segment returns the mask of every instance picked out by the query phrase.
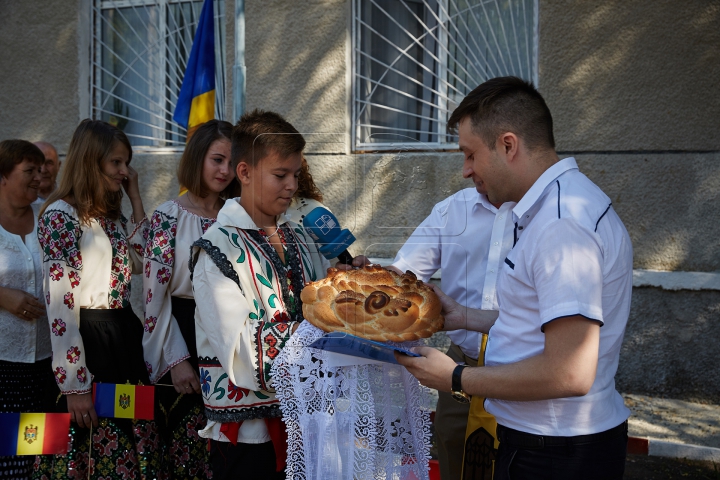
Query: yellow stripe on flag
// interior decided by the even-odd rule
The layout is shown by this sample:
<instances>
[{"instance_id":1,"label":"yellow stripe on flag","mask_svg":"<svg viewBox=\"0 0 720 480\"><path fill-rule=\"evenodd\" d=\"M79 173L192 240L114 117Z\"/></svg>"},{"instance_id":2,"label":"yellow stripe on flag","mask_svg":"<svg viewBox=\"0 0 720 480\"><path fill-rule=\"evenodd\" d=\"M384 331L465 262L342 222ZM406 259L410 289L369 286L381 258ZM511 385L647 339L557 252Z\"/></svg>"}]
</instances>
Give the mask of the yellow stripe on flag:
<instances>
[{"instance_id":1,"label":"yellow stripe on flag","mask_svg":"<svg viewBox=\"0 0 720 480\"><path fill-rule=\"evenodd\" d=\"M195 126L202 124L214 118L215 100L215 90L212 90L197 96L192 99L188 122L188 130Z\"/></svg>"},{"instance_id":2,"label":"yellow stripe on flag","mask_svg":"<svg viewBox=\"0 0 720 480\"><path fill-rule=\"evenodd\" d=\"M127 384L117 384L115 392L115 417L120 418L134 418L135 412L135 386Z\"/></svg>"},{"instance_id":3,"label":"yellow stripe on flag","mask_svg":"<svg viewBox=\"0 0 720 480\"><path fill-rule=\"evenodd\" d=\"M45 430L45 413L21 413L18 432L17 455L38 455L43 453L43 445Z\"/></svg>"}]
</instances>

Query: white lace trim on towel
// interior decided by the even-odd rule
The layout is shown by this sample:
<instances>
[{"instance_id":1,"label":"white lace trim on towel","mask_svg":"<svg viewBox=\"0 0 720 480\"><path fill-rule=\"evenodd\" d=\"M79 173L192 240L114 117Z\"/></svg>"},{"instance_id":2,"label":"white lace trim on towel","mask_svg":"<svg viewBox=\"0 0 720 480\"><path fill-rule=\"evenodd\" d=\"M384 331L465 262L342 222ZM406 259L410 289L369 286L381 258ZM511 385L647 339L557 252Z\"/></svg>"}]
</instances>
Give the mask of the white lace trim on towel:
<instances>
[{"instance_id":1,"label":"white lace trim on towel","mask_svg":"<svg viewBox=\"0 0 720 480\"><path fill-rule=\"evenodd\" d=\"M287 479L315 480L428 479L428 465L430 441L430 390L424 387L402 367L390 363L340 367L326 367L323 363L329 353L306 347L325 333L307 322L302 323L274 363L272 374L288 435ZM404 348L422 344L419 342L404 342Z\"/></svg>"}]
</instances>

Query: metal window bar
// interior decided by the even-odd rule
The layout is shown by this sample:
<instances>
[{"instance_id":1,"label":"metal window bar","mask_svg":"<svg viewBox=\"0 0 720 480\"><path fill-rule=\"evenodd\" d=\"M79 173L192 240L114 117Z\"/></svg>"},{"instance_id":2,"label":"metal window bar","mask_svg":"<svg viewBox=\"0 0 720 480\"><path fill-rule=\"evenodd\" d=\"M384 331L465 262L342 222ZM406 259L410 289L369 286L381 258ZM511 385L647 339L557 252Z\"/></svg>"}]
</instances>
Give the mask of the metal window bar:
<instances>
[{"instance_id":1,"label":"metal window bar","mask_svg":"<svg viewBox=\"0 0 720 480\"><path fill-rule=\"evenodd\" d=\"M203 0L93 0L92 13L93 21L91 67L91 117L109 121L123 129L130 139L134 148L183 150L187 133L184 128L174 123L172 119L202 7ZM216 75L216 95L215 118L225 119L225 0L214 0Z\"/></svg>"},{"instance_id":2,"label":"metal window bar","mask_svg":"<svg viewBox=\"0 0 720 480\"><path fill-rule=\"evenodd\" d=\"M387 142L385 137L394 131L409 139L408 143L421 142L449 149L457 149L457 136L446 131L446 120L462 98L483 81L496 76L514 75L537 83L537 58L538 0L353 0L352 65L353 70L352 137L353 149L358 151L393 149L399 147L397 142Z\"/></svg>"}]
</instances>

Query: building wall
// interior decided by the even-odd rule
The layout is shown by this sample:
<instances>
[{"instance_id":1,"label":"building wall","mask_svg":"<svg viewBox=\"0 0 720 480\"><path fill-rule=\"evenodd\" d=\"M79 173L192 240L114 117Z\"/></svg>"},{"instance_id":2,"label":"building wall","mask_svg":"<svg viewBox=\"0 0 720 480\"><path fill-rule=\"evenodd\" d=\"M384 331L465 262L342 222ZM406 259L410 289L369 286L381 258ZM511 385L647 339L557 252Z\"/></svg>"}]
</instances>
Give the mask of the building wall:
<instances>
[{"instance_id":1,"label":"building wall","mask_svg":"<svg viewBox=\"0 0 720 480\"><path fill-rule=\"evenodd\" d=\"M610 195L633 240L636 269L714 272L720 270L720 222L715 221L720 204L720 123L720 84L720 2L703 0L603 1L540 0L539 5L539 84L554 115L557 146L562 155L575 155L583 171ZM437 201L471 184L460 176L462 157L456 153L407 152L365 156L350 152L350 0L311 0L300 2L246 0L246 109L263 108L282 112L308 139L308 162L328 204L359 239L350 251L376 257L390 258ZM0 137L51 141L64 154L75 126L84 115L88 81L85 63L89 35L81 19L89 0L54 2L0 0L0 72ZM667 291L657 288L636 288L617 383L624 391L720 401L720 393L706 381L709 361L720 354L720 345L710 333L720 328L716 291ZM133 165L138 169L147 212L177 193L175 170L180 154L141 153L134 156ZM228 18L228 67L233 65L234 21ZM226 0L226 13L234 12L234 0ZM684 388L682 379L692 379L692 388ZM234 85L231 67L226 85Z\"/></svg>"},{"instance_id":2,"label":"building wall","mask_svg":"<svg viewBox=\"0 0 720 480\"><path fill-rule=\"evenodd\" d=\"M79 91L81 80L79 76L78 9L79 1L48 2L1 0L0 5L0 44L2 51L0 58L1 85L0 92L0 139L19 138L33 141L44 140L54 144L64 153L79 119Z\"/></svg>"}]
</instances>

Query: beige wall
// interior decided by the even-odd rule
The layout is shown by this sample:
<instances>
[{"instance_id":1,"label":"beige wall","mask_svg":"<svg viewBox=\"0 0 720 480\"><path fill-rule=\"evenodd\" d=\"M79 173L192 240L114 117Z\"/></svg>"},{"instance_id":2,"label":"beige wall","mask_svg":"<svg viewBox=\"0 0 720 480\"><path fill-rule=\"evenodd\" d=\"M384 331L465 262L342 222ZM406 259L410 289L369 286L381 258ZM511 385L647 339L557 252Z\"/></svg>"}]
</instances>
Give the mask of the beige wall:
<instances>
[{"instance_id":1,"label":"beige wall","mask_svg":"<svg viewBox=\"0 0 720 480\"><path fill-rule=\"evenodd\" d=\"M601 1L540 0L539 85L554 115L557 146L563 151L612 150L720 150L720 93L720 2L704 0L646 0L642 1L608 0Z\"/></svg>"},{"instance_id":2,"label":"beige wall","mask_svg":"<svg viewBox=\"0 0 720 480\"><path fill-rule=\"evenodd\" d=\"M2 0L0 4L0 73L0 139L19 138L32 141L45 140L56 145L61 153L65 152L73 131L79 121L79 100L78 7L79 0L49 2Z\"/></svg>"}]
</instances>

